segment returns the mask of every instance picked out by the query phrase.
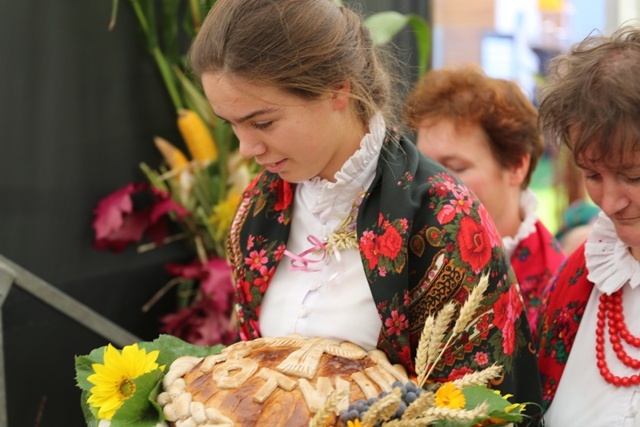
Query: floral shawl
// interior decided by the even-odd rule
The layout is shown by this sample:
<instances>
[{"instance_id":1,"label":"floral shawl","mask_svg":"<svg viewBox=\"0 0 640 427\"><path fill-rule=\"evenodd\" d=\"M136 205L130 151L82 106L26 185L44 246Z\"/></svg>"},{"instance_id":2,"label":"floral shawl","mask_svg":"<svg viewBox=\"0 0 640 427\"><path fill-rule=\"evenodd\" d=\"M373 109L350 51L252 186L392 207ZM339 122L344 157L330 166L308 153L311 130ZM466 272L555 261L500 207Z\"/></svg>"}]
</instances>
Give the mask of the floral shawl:
<instances>
[{"instance_id":1,"label":"floral shawl","mask_svg":"<svg viewBox=\"0 0 640 427\"><path fill-rule=\"evenodd\" d=\"M493 384L504 393L512 393L518 402L541 402L541 394L535 354L523 305L514 274L504 253L499 236L486 210L462 183L454 178L439 165L421 154L410 141L387 134L373 181L361 202L357 217L357 239L365 272L383 325L379 334L378 348L384 351L392 363L400 363L412 372L417 347L426 317L439 311L447 302L453 301L459 308L483 274L489 274L489 286L473 320L456 345L445 352L431 378L440 381L457 378L467 372L485 368L494 363L504 366L504 377ZM245 192L232 226L228 244L228 252L233 269L237 290L237 310L241 340L254 339L260 337L259 322L261 302L286 247L292 212L293 186L267 171L258 176ZM268 261L258 271L249 265L251 251L266 251Z\"/></svg>"},{"instance_id":2,"label":"floral shawl","mask_svg":"<svg viewBox=\"0 0 640 427\"><path fill-rule=\"evenodd\" d=\"M527 311L527 315L535 341L542 292L566 257L557 240L538 219L532 233L519 243L510 259L513 268L520 287Z\"/></svg>"},{"instance_id":3,"label":"floral shawl","mask_svg":"<svg viewBox=\"0 0 640 427\"><path fill-rule=\"evenodd\" d=\"M578 329L581 320L594 285L587 278L587 271L585 259L585 249L584 244L572 253L560 268L548 291L544 296L539 327L540 342L539 349L539 367L543 388L543 406L545 411L553 399L573 345Z\"/></svg>"}]
</instances>

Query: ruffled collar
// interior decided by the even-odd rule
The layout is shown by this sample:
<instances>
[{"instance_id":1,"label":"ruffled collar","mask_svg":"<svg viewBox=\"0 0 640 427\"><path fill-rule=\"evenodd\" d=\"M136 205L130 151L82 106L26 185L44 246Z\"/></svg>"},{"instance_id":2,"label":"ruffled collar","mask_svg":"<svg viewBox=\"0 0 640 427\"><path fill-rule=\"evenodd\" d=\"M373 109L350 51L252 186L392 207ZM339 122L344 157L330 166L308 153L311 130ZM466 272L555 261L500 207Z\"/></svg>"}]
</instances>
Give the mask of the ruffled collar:
<instances>
[{"instance_id":1,"label":"ruffled collar","mask_svg":"<svg viewBox=\"0 0 640 427\"><path fill-rule=\"evenodd\" d=\"M537 206L538 204L536 195L532 190L528 189L520 193L520 207L525 216L515 236L506 236L502 238L502 242L508 257L511 257L518 245L535 231L535 226L539 216L536 213Z\"/></svg>"},{"instance_id":2,"label":"ruffled collar","mask_svg":"<svg viewBox=\"0 0 640 427\"><path fill-rule=\"evenodd\" d=\"M382 145L384 140L386 129L384 119L380 113L371 120L369 133L364 136L360 144L360 148L347 160L341 169L335 174L336 181L332 182L316 177L298 184L298 194L306 200L312 211L316 213L324 211L330 208L338 208L351 206L356 196L369 186L373 179Z\"/></svg>"},{"instance_id":3,"label":"ruffled collar","mask_svg":"<svg viewBox=\"0 0 640 427\"><path fill-rule=\"evenodd\" d=\"M601 292L609 295L620 289L628 282L633 289L640 284L640 263L631 254L627 245L619 239L612 222L604 213L600 212L585 245L585 257L588 274L587 278Z\"/></svg>"}]
</instances>

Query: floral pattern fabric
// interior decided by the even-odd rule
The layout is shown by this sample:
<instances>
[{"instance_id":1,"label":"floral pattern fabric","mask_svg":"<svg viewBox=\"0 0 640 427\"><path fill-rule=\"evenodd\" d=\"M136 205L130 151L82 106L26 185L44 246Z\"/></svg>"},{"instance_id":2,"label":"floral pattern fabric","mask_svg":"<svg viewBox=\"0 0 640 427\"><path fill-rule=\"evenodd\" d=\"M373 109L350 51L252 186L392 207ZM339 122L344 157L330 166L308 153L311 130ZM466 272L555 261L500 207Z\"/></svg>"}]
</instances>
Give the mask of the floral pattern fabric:
<instances>
[{"instance_id":1,"label":"floral pattern fabric","mask_svg":"<svg viewBox=\"0 0 640 427\"><path fill-rule=\"evenodd\" d=\"M548 290L543 297L542 308L539 326L539 334L540 338L538 363L543 387L543 409L547 409L553 399L573 345L582 318L590 295L594 285L587 278L587 271L583 244L572 253L562 265Z\"/></svg>"},{"instance_id":2,"label":"floral pattern fabric","mask_svg":"<svg viewBox=\"0 0 640 427\"><path fill-rule=\"evenodd\" d=\"M411 373L420 335L427 317L436 313L450 300L460 307L483 274L489 274L489 286L473 320L456 345L446 351L430 378L439 381L451 380L494 363L504 366L504 376L493 385L502 392L513 394L515 401L541 403L541 395L535 352L522 300L515 277L501 245L501 240L486 210L464 185L439 165L422 155L410 141L388 134L381 152L375 178L362 199L356 222L358 246L363 265L382 324L377 347L385 352L392 363L401 363ZM258 176L246 191L231 229L228 248L237 288L237 310L241 340L260 338L259 322L261 302L285 249L289 236L294 186L280 179L278 175L265 172ZM537 425L537 417L530 425Z\"/></svg>"},{"instance_id":3,"label":"floral pattern fabric","mask_svg":"<svg viewBox=\"0 0 640 427\"><path fill-rule=\"evenodd\" d=\"M538 320L541 304L541 297L543 290L548 284L566 257L557 240L539 220L535 224L535 230L527 237L518 244L510 259L513 268L520 287L533 336L536 342Z\"/></svg>"}]
</instances>

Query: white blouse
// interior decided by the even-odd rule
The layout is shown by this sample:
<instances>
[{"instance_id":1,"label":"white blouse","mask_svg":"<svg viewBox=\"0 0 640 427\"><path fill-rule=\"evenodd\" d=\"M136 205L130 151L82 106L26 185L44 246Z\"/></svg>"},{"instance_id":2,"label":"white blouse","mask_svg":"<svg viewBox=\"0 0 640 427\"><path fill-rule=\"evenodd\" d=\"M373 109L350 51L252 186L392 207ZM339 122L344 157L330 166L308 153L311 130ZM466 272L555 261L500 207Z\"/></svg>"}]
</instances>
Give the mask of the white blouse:
<instances>
[{"instance_id":1,"label":"white blouse","mask_svg":"<svg viewBox=\"0 0 640 427\"><path fill-rule=\"evenodd\" d=\"M367 280L359 251L356 246L348 249L326 251L324 257L317 253L306 253L303 258L314 260L307 269L292 269L291 257L285 256L279 264L263 299L260 315L260 329L262 336L281 336L294 333L310 337L318 336L339 341L350 341L368 350L376 349L381 323ZM360 147L335 176L336 183L317 178L297 184L294 200L293 215L287 250L294 254L302 254L312 248L314 240L326 243L347 216L359 197L373 181L381 148L385 137L385 122L380 114L372 120L369 133L361 141Z\"/></svg>"},{"instance_id":2,"label":"white blouse","mask_svg":"<svg viewBox=\"0 0 640 427\"><path fill-rule=\"evenodd\" d=\"M520 200L520 207L524 215L524 219L520 225L515 236L512 237L508 236L503 237L502 240L503 245L508 258L510 258L520 243L528 237L536 230L535 226L538 219L536 211L538 204L537 197L531 189L527 189L521 193Z\"/></svg>"},{"instance_id":3,"label":"white blouse","mask_svg":"<svg viewBox=\"0 0 640 427\"><path fill-rule=\"evenodd\" d=\"M574 426L605 427L629 426L640 427L640 386L618 387L608 383L602 378L596 365L595 335L599 300L601 293L610 294L623 287L623 311L629 331L636 336L640 336L640 289L636 289L640 281L640 264L630 253L628 246L618 239L614 226L607 216L600 213L585 246L585 257L589 280L595 284L586 307L578 332L553 401L545 415L546 427L570 427ZM640 373L628 367L618 360L609 341L609 332L605 329L605 357L612 374L619 376L629 376ZM640 359L640 350L623 343L625 351L633 358Z\"/></svg>"}]
</instances>

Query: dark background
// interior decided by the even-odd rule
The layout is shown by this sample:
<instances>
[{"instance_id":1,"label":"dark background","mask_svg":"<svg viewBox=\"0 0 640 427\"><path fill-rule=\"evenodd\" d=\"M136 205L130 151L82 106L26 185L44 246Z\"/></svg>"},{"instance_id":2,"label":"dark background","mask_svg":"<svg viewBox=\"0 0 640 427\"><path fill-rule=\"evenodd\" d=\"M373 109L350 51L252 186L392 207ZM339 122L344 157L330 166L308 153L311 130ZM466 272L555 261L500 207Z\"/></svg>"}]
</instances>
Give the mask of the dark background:
<instances>
[{"instance_id":1,"label":"dark background","mask_svg":"<svg viewBox=\"0 0 640 427\"><path fill-rule=\"evenodd\" d=\"M151 140L156 134L172 141L180 141L175 124L175 114L153 61L148 54L128 0L121 0L116 29L108 31L112 0L0 0L0 254L141 338L150 341L158 335L158 317L173 310L174 299L170 293L146 314L140 309L169 278L163 267L167 261L187 261L192 256L180 243L140 254L132 247L119 254L93 249L92 211L101 198L132 181L145 181L138 165L142 161L154 167L162 161ZM8 416L10 427L40 427L83 426L79 390L75 386L74 355L87 354L94 348L107 344L106 339L90 331L14 284L2 307ZM367 11L395 10L428 16L428 1L359 0ZM405 60L413 64L411 35L405 32L396 41ZM407 68L408 79L413 79L412 68Z\"/></svg>"}]
</instances>

